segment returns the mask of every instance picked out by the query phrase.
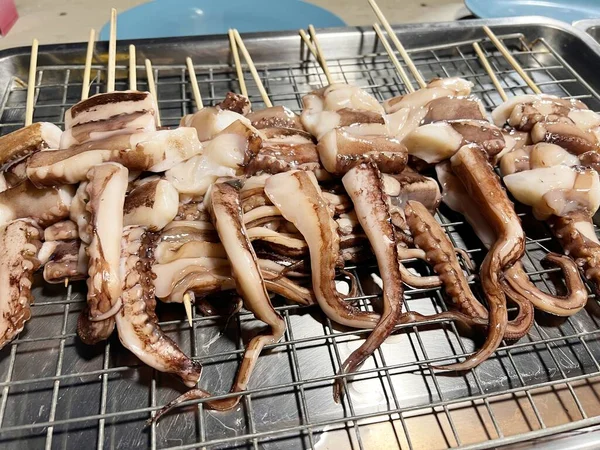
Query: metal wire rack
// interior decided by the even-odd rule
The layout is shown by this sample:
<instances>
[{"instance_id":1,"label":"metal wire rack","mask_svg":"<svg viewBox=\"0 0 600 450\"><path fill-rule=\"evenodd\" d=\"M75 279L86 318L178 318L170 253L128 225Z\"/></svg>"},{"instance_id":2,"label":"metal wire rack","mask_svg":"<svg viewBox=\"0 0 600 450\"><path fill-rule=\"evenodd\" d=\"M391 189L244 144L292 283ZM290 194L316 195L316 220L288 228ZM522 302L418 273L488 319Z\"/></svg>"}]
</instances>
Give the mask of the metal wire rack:
<instances>
[{"instance_id":1,"label":"metal wire rack","mask_svg":"<svg viewBox=\"0 0 600 450\"><path fill-rule=\"evenodd\" d=\"M517 342L506 342L490 359L469 373L448 375L434 372L429 365L465 357L481 342L449 320L402 326L365 364L358 375L344 380L346 394L341 405L332 401L332 383L343 360L358 345L369 330L348 330L331 323L317 308L274 302L288 325L284 340L269 347L261 358L240 408L223 414L207 410L199 403L164 418L158 426L144 426L152 411L183 391L182 384L145 366L123 348L114 335L108 342L87 348L76 336L76 319L85 302L85 286L78 282L67 287L44 285L39 279L34 290L33 316L20 336L0 353L0 445L4 448L121 448L183 449L188 448L409 448L489 448L600 424L600 306L592 294L585 310L566 320L539 314L529 335ZM202 385L216 393L228 391L245 344L261 325L244 310L230 320L194 314L193 327L186 325L181 307L159 304L162 328L188 353L205 364ZM594 111L600 109L600 98L543 38L532 45L521 34L502 35L507 46L544 92L583 99ZM410 53L425 79L458 75L475 83L474 92L490 111L501 100L474 53L470 41L414 49ZM62 124L65 110L80 99L82 65L41 65L37 71L35 120ZM351 58L328 59L335 79L364 87L381 100L405 91L386 55L380 49ZM273 104L282 104L300 112L302 96L326 81L313 60L298 59L295 63L257 65ZM165 126L176 126L181 116L194 110L185 65L154 63L162 121ZM525 267L538 286L553 293L563 287L554 269L542 267L540 260L549 250L561 251L544 225L534 221L525 209L519 212L528 237ZM227 91L238 89L234 70L228 65L197 66L198 79L205 104L220 102ZM14 75L0 101L0 130L3 135L23 125L26 86ZM464 249L477 264L486 252L459 216L441 207L437 217L456 246ZM427 314L446 309L440 289L406 289L405 308ZM484 41L490 62L510 96L528 93L528 88L506 62ZM375 266L350 267L361 282L357 304L369 310L379 299ZM98 64L90 93L104 91L103 67ZM246 80L255 110L263 107L258 92L249 76ZM426 276L429 269L414 261L406 261L411 270ZM126 80L118 80L117 89L126 89Z\"/></svg>"}]
</instances>

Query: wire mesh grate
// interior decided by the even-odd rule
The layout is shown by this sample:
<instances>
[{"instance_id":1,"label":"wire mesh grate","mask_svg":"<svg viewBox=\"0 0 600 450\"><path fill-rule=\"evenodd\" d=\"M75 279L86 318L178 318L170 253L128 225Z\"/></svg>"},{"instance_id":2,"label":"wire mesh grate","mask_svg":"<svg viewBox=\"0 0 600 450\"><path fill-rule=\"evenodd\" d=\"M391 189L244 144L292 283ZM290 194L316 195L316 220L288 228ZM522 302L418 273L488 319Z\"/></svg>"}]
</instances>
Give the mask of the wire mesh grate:
<instances>
[{"instance_id":1,"label":"wire mesh grate","mask_svg":"<svg viewBox=\"0 0 600 450\"><path fill-rule=\"evenodd\" d=\"M439 320L403 326L369 359L355 377L344 379L345 397L340 405L333 403L332 383L342 362L370 330L347 330L332 323L315 307L303 307L276 300L276 308L286 320L287 330L283 341L269 346L259 361L249 389L238 409L227 413L208 411L199 403L164 418L158 426L145 427L144 423L152 411L183 391L180 383L143 365L120 345L116 336L99 346L87 347L76 338L76 319L86 300L83 282L64 287L44 285L39 279L35 282L33 316L20 336L0 353L0 444L5 448L66 448L94 444L98 449L150 447L154 449L215 448L372 448L383 445L405 448L490 447L600 423L600 349L599 304L591 293L587 308L566 320L539 314L530 334L517 342L506 342L488 361L469 373L448 376L431 370L430 365L452 362L472 353L481 340L451 321ZM193 326L189 328L178 305L160 305L158 311L164 331L205 367L201 385L216 393L228 391L247 341L263 326L244 310L230 320L217 316L204 317L194 311ZM521 35L509 35L503 41L545 93L583 99L593 110L600 110L600 98L543 39L529 45ZM489 111L502 101L468 42L416 49L410 53L424 78L459 76L474 82L474 91ZM37 71L35 120L63 124L64 111L80 99L82 66L40 66ZM337 80L360 85L381 100L406 92L386 55L379 51L355 57L329 60L332 73ZM327 81L314 61L299 60L295 63L257 66L273 103L301 111L301 97ZM184 65L154 65L163 126L177 126L181 116L195 110ZM561 251L545 226L532 219L524 208L518 210L528 237L524 267L539 287L555 294L564 288L554 269L543 267L540 261L548 251ZM230 66L198 66L197 75L205 105L218 103L229 90L238 90L235 72ZM442 207L437 217L456 247L462 248L478 264L486 252L460 216ZM26 87L15 77L0 100L0 133L5 134L23 126ZM375 266L349 267L360 282L358 298L349 299L364 309L371 309L380 297ZM447 309L440 289L406 289L405 308L427 314ZM485 41L484 49L509 96L531 92L501 56ZM91 94L104 91L104 67L94 67ZM249 74L245 80L255 109L265 106ZM416 261L405 262L417 274L428 275L431 269ZM117 89L126 89L126 79L117 79ZM137 87L147 89L142 76Z\"/></svg>"}]
</instances>

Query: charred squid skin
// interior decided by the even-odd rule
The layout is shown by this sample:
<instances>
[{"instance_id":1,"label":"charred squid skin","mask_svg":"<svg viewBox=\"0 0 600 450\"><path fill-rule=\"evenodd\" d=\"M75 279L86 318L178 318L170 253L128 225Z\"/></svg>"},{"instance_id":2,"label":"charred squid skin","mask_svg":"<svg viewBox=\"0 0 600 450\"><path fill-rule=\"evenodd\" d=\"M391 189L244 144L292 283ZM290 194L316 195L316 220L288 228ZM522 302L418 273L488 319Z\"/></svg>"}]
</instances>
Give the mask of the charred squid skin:
<instances>
[{"instance_id":1,"label":"charred squid skin","mask_svg":"<svg viewBox=\"0 0 600 450\"><path fill-rule=\"evenodd\" d=\"M376 257L379 269L383 282L383 311L379 322L362 345L350 355L342 365L338 374L347 374L355 372L364 362L385 340L392 333L401 313L403 298L402 279L399 267L395 233L389 212L387 196L383 190L383 185L380 172L373 163L361 163L348 171L342 181L354 205L359 222L367 235ZM342 379L338 378L334 385L334 400L339 403L342 393Z\"/></svg>"},{"instance_id":2,"label":"charred squid skin","mask_svg":"<svg viewBox=\"0 0 600 450\"><path fill-rule=\"evenodd\" d=\"M33 299L31 289L33 274L40 265L37 254L41 246L40 240L42 232L39 226L32 219L17 219L0 228L0 290L1 294L0 299L0 349L15 338L23 329L26 321L30 319L31 315L30 305Z\"/></svg>"},{"instance_id":3,"label":"charred squid skin","mask_svg":"<svg viewBox=\"0 0 600 450\"><path fill-rule=\"evenodd\" d=\"M452 303L460 311L473 318L487 319L487 310L475 297L471 291L467 280L459 264L454 247L439 224L427 209L421 203L414 201L408 201L404 211L416 246L426 252L426 260L432 264L434 271L438 274L446 292Z\"/></svg>"},{"instance_id":4,"label":"charred squid skin","mask_svg":"<svg viewBox=\"0 0 600 450\"><path fill-rule=\"evenodd\" d=\"M285 321L275 310L270 301L255 253L252 247L244 225L239 190L239 181L235 180L230 182L219 182L212 185L206 195L207 206L213 223L230 261L232 273L238 293L243 299L245 307L253 312L256 318L266 323L270 328L270 332L261 334L252 339L247 347L230 393L243 392L246 388L259 356L265 345L276 343L282 338L285 332ZM194 389L177 398L160 410L153 419L155 421L175 406L186 400L207 398L211 395L201 389ZM241 399L240 395L217 400L210 400L204 403L209 408L220 411L226 411L235 407Z\"/></svg>"},{"instance_id":5,"label":"charred squid skin","mask_svg":"<svg viewBox=\"0 0 600 450\"><path fill-rule=\"evenodd\" d=\"M154 260L154 248L158 236L148 231L143 227L133 226L124 228L122 250L122 262L121 266L123 286L122 301L122 307L115 317L117 329L121 343L145 363L151 367L162 372L176 374L189 387L194 387L200 378L202 367L199 362L193 360L183 353L173 340L168 337L160 328L155 311L156 305L156 299L154 293L152 265Z\"/></svg>"},{"instance_id":6,"label":"charred squid skin","mask_svg":"<svg viewBox=\"0 0 600 450\"><path fill-rule=\"evenodd\" d=\"M564 217L551 216L548 222L554 235L559 241L564 250L565 254L575 261L584 279L587 280L595 294L600 296L600 244L596 238L592 222L589 216L586 212L579 212L575 211Z\"/></svg>"},{"instance_id":7,"label":"charred squid skin","mask_svg":"<svg viewBox=\"0 0 600 450\"><path fill-rule=\"evenodd\" d=\"M265 185L265 192L273 204L278 207L284 217L295 225L308 243L311 265L313 290L318 303L325 314L333 321L343 325L355 328L374 328L380 320L380 314L362 311L347 302L337 291L335 284L335 274L339 263L340 247L340 240L337 230L337 223L333 220L332 213L313 173L302 171L291 171L270 176ZM295 202L290 202L289 198L294 198Z\"/></svg>"},{"instance_id":8,"label":"charred squid skin","mask_svg":"<svg viewBox=\"0 0 600 450\"><path fill-rule=\"evenodd\" d=\"M462 147L451 159L452 169L462 182L467 191L480 208L483 216L495 231L496 239L485 257L480 270L480 280L490 310L488 333L485 343L478 351L463 362L434 367L438 369L460 371L468 370L478 365L490 356L499 346L504 336L508 321L506 299L501 282L503 270L517 262L524 253L525 236L513 206L499 182L498 178L479 147L471 145Z\"/></svg>"}]
</instances>

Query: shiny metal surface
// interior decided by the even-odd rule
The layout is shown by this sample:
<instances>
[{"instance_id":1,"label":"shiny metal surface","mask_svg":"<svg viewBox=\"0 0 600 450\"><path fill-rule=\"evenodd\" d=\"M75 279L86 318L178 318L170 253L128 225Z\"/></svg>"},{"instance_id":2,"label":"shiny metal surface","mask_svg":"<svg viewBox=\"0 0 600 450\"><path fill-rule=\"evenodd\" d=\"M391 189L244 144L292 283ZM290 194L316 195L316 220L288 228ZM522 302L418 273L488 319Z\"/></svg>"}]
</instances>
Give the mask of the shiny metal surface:
<instances>
[{"instance_id":1,"label":"shiny metal surface","mask_svg":"<svg viewBox=\"0 0 600 450\"><path fill-rule=\"evenodd\" d=\"M74 327L85 298L85 285L49 286L36 282L33 317L17 340L0 352L0 447L9 449L38 448L245 448L290 449L387 448L428 449L452 447L490 448L538 439L546 446L559 432L561 448L597 444L600 419L600 306L592 294L585 310L566 320L538 313L530 334L518 342L505 342L493 357L470 373L445 375L430 370L430 364L455 361L481 344L481 338L447 321L400 327L353 379L346 379L346 397L339 406L332 400L332 382L342 361L361 341L367 331L345 329L331 323L316 309L274 301L289 326L285 338L261 356L246 396L237 410L221 413L204 410L201 402L164 418L158 426L144 426L152 411L185 389L174 379L151 370L126 351L115 336L107 343L88 348L78 340ZM398 26L398 34L426 79L436 76L463 76L475 84L474 92L491 111L501 100L473 52L472 42L480 40L509 95L528 93L527 87L484 37L481 24L490 24L544 92L583 99L593 110L600 110L600 47L586 34L562 23L538 18ZM237 87L226 38L218 36L136 42L139 61L150 56L154 65L163 125L177 125L180 117L194 109L183 60L189 55L194 59L204 101L212 104ZM206 366L200 385L217 394L228 392L245 342L261 326L245 311L231 319L195 315L192 329L187 326L181 306L159 305L159 317L172 338ZM308 59L295 32L244 36L273 102L299 111L301 96L326 81L312 59ZM318 33L335 78L363 86L381 100L405 91L370 29L331 29ZM85 44L75 44L40 48L35 118L62 124L65 109L79 100ZM0 133L5 134L23 124L28 48L0 52ZM560 250L547 228L518 207L528 238L526 268L540 288L552 291L563 289L554 269L541 267L540 260L548 250ZM483 259L483 248L461 217L442 207L437 217L457 246L463 247L477 264ZM406 308L428 313L445 309L442 293L436 289L406 291ZM352 268L361 281L361 296L353 300L365 308L372 308L380 294L373 277L374 265ZM91 93L104 91L105 44L98 44ZM118 89L126 88L126 41L119 43ZM248 74L247 82L254 108L262 108L260 97ZM429 269L415 262L406 262L415 271L426 275ZM138 80L144 90L143 65L139 66Z\"/></svg>"},{"instance_id":2,"label":"shiny metal surface","mask_svg":"<svg viewBox=\"0 0 600 450\"><path fill-rule=\"evenodd\" d=\"M587 20L582 20L574 22L573 26L584 31L594 38L596 41L600 42L600 19L585 19Z\"/></svg>"}]
</instances>

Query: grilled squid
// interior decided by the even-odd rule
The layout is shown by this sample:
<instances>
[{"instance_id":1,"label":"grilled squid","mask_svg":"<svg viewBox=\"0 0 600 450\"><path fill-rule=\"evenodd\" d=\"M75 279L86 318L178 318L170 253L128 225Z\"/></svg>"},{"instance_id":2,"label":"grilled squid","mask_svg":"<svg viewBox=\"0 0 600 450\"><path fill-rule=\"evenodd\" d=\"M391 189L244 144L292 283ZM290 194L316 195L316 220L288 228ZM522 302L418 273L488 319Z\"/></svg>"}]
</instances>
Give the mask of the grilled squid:
<instances>
[{"instance_id":1,"label":"grilled squid","mask_svg":"<svg viewBox=\"0 0 600 450\"><path fill-rule=\"evenodd\" d=\"M294 224L303 236L309 248L312 276L312 282L314 294L323 312L332 320L343 325L358 328L374 328L380 320L379 314L362 311L346 302L337 291L335 285L335 270L341 262L339 258L340 240L337 230L337 225L332 216L331 212L314 175L310 172L300 171L290 171L271 176L265 183L265 193L286 219ZM292 197L295 201L289 202Z\"/></svg>"},{"instance_id":2,"label":"grilled squid","mask_svg":"<svg viewBox=\"0 0 600 450\"><path fill-rule=\"evenodd\" d=\"M19 184L0 193L0 225L5 224L17 218L31 218L37 221L40 226L45 227L68 217L71 203L75 192L72 186L49 187L38 189L29 181L25 180Z\"/></svg>"},{"instance_id":3,"label":"grilled squid","mask_svg":"<svg viewBox=\"0 0 600 450\"><path fill-rule=\"evenodd\" d=\"M30 304L33 301L31 291L33 274L40 264L36 254L42 245L40 240L42 231L34 221L29 219L18 219L7 224L0 229L0 293L0 349L17 336L22 330L26 321L31 317Z\"/></svg>"},{"instance_id":4,"label":"grilled squid","mask_svg":"<svg viewBox=\"0 0 600 450\"><path fill-rule=\"evenodd\" d=\"M120 275L121 239L123 227L123 207L127 185L128 170L117 163L106 163L94 167L88 174L89 182L87 188L90 199L87 208L91 215L90 226L92 239L88 248L89 260L89 277L87 281L88 290L87 299L88 309L81 313L77 332L85 343L95 343L108 337L114 328L114 316L121 307L122 284Z\"/></svg>"},{"instance_id":5,"label":"grilled squid","mask_svg":"<svg viewBox=\"0 0 600 450\"><path fill-rule=\"evenodd\" d=\"M236 289L243 300L246 307L254 313L255 317L268 325L271 330L253 338L247 347L233 386L230 392L241 392L246 389L249 379L264 346L277 342L282 338L285 331L285 323L282 317L276 312L271 304L259 266L254 251L246 234L240 202L239 188L234 185L237 181L230 182L219 182L213 185L207 193L207 205L213 222L231 265L232 274L236 284ZM158 420L163 414L183 401L199 398L205 398L211 395L201 389L194 389L182 395L167 405L157 413L153 420ZM206 401L208 407L219 410L228 410L234 407L239 403L241 395L220 400Z\"/></svg>"},{"instance_id":6,"label":"grilled squid","mask_svg":"<svg viewBox=\"0 0 600 450\"><path fill-rule=\"evenodd\" d=\"M163 130L151 132L115 135L107 138L90 142L63 150L39 152L30 157L27 167L27 177L37 186L53 186L65 184L74 184L86 180L87 172L93 167L106 162L117 162L132 171L142 171L161 172L167 170L201 152L202 146L198 139L195 129L181 127L173 130Z\"/></svg>"},{"instance_id":7,"label":"grilled squid","mask_svg":"<svg viewBox=\"0 0 600 450\"><path fill-rule=\"evenodd\" d=\"M143 227L131 226L124 229L122 241L122 251L120 273L122 282L121 309L115 316L118 333L121 343L145 363L159 371L178 375L188 387L193 387L199 380L202 368L198 362L194 361L182 352L176 344L160 329L155 311L156 303L154 292L152 267L155 236Z\"/></svg>"},{"instance_id":8,"label":"grilled squid","mask_svg":"<svg viewBox=\"0 0 600 450\"><path fill-rule=\"evenodd\" d=\"M342 179L343 184L355 207L358 220L367 235L376 257L379 269L383 282L383 310L380 320L364 343L348 357L340 369L340 373L353 373L375 351L392 332L401 314L403 297L402 280L399 268L395 234L388 209L386 196L383 189L383 183L378 169L372 163L362 163L349 171ZM334 389L334 400L339 401L341 393L341 379L337 379Z\"/></svg>"}]
</instances>

